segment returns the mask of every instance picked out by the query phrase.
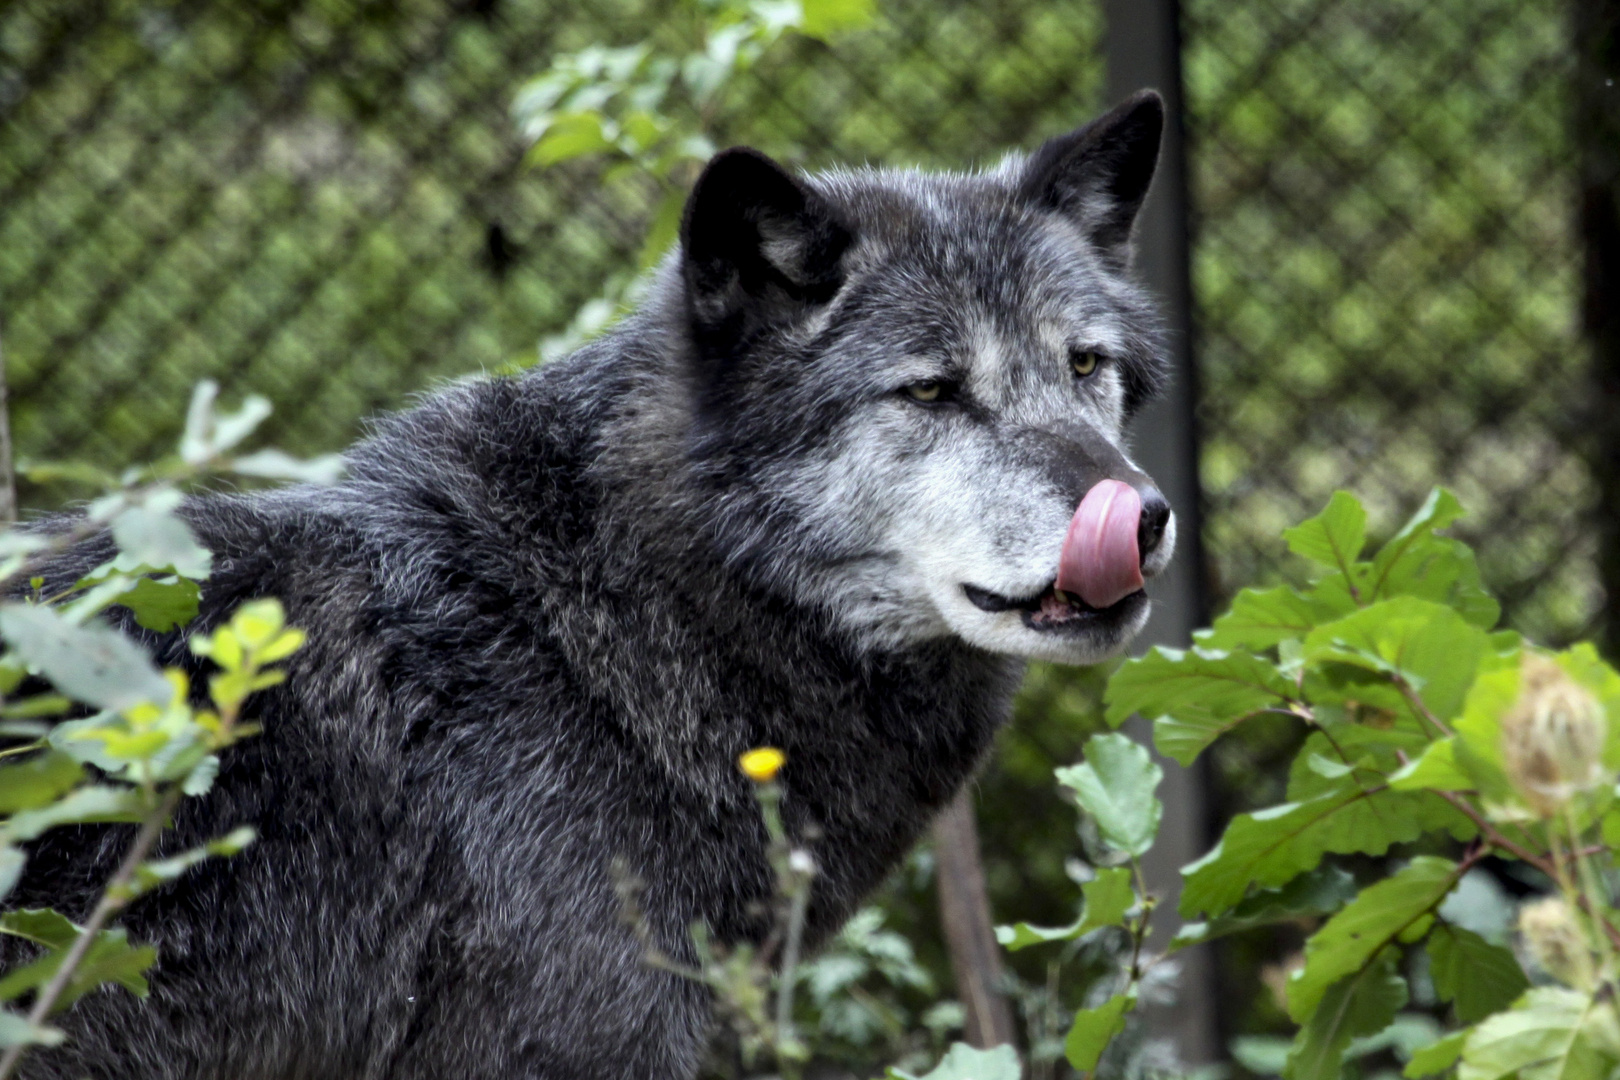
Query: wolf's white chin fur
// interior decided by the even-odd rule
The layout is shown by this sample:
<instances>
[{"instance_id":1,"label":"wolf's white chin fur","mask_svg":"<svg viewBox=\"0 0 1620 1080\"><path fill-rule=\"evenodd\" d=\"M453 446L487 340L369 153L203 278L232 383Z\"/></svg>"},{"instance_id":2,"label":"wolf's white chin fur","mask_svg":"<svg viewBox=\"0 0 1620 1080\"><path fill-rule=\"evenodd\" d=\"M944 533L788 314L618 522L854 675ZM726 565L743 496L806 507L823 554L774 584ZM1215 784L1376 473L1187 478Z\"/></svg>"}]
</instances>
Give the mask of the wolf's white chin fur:
<instances>
[{"instance_id":1,"label":"wolf's white chin fur","mask_svg":"<svg viewBox=\"0 0 1620 1080\"><path fill-rule=\"evenodd\" d=\"M1000 654L1074 665L1094 664L1117 655L1143 630L1152 608L1142 603L1133 614L1116 622L1100 623L1087 633L1073 634L1030 629L1020 611L986 612L973 605L961 586L972 583L1006 596L1026 596L1044 589L1051 579L1036 581L1020 574L1021 584L1008 579L1003 589L982 580L958 581L959 575L948 572L931 574L929 598L949 630L973 646ZM1143 577L1150 580L1166 567L1173 555L1176 539L1176 519L1173 513L1167 521L1161 542L1142 564Z\"/></svg>"}]
</instances>

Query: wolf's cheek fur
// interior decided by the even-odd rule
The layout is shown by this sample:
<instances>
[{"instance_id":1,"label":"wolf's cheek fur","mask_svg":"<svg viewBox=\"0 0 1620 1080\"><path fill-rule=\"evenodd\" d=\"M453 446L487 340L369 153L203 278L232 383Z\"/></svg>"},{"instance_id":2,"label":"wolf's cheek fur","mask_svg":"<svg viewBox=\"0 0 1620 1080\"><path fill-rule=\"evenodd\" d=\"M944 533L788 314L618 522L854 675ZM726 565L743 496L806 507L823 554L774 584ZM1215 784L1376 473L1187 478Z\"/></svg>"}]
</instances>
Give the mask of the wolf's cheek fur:
<instances>
[{"instance_id":1,"label":"wolf's cheek fur","mask_svg":"<svg viewBox=\"0 0 1620 1080\"><path fill-rule=\"evenodd\" d=\"M1147 617L1147 604L1127 605L1074 633L1051 633L1030 628L1019 611L988 613L972 604L963 586L974 586L1008 597L1034 596L1051 584L1076 501L1053 485L1045 472L1006 453L1004 444L972 425L943 422L920 438L918 428L892 415L883 422L852 424L836 442L836 451L812 471L795 476L787 485L805 494L798 511L807 528L844 557L829 561L815 577L810 595L870 648L897 648L952 635L990 652L1074 664L1094 663L1113 655L1140 630ZM1164 542L1143 568L1150 575L1163 567L1173 546L1173 523Z\"/></svg>"}]
</instances>

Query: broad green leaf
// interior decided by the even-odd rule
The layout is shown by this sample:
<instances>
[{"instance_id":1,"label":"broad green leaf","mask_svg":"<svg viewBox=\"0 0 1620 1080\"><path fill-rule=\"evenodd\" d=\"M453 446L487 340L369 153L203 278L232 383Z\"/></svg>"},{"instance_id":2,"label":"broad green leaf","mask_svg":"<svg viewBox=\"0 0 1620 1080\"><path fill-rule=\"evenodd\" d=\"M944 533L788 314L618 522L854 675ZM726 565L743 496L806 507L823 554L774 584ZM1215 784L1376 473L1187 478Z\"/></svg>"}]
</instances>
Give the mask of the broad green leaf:
<instances>
[{"instance_id":1,"label":"broad green leaf","mask_svg":"<svg viewBox=\"0 0 1620 1080\"><path fill-rule=\"evenodd\" d=\"M1392 949L1386 954L1326 988L1319 1006L1298 1033L1283 1072L1287 1080L1338 1080L1346 1049L1353 1038L1377 1034L1390 1025L1408 998L1405 980L1396 972Z\"/></svg>"},{"instance_id":2,"label":"broad green leaf","mask_svg":"<svg viewBox=\"0 0 1620 1080\"><path fill-rule=\"evenodd\" d=\"M1464 1024L1471 1024L1507 1007L1529 988L1529 983L1516 958L1508 949L1492 944L1474 932L1442 922L1437 922L1426 944L1435 991L1441 1000L1454 1002L1457 1019Z\"/></svg>"},{"instance_id":3,"label":"broad green leaf","mask_svg":"<svg viewBox=\"0 0 1620 1080\"><path fill-rule=\"evenodd\" d=\"M1437 487L1407 524L1376 555L1371 565L1357 577L1367 603L1400 595L1420 597L1450 606L1469 622L1487 630L1500 618L1500 606L1484 588L1473 551L1459 541L1434 535L1435 530L1447 527L1463 514L1462 506L1449 491Z\"/></svg>"},{"instance_id":4,"label":"broad green leaf","mask_svg":"<svg viewBox=\"0 0 1620 1080\"><path fill-rule=\"evenodd\" d=\"M1199 647L1226 650L1238 649L1263 650L1289 639L1301 640L1320 623L1340 617L1356 609L1353 602L1338 604L1300 594L1286 585L1267 590L1245 589L1239 592L1227 613L1216 619L1211 629L1194 633Z\"/></svg>"},{"instance_id":5,"label":"broad green leaf","mask_svg":"<svg viewBox=\"0 0 1620 1080\"><path fill-rule=\"evenodd\" d=\"M545 133L528 153L527 158L535 164L549 166L597 152L612 149L615 144L606 129L609 121L599 113L592 111L579 111L557 116L547 125Z\"/></svg>"},{"instance_id":6,"label":"broad green leaf","mask_svg":"<svg viewBox=\"0 0 1620 1080\"><path fill-rule=\"evenodd\" d=\"M1457 715L1487 646L1486 635L1451 608L1415 597L1397 597L1368 607L1312 631L1305 640L1305 658L1310 664L1337 662L1405 678L1433 715L1443 722Z\"/></svg>"},{"instance_id":7,"label":"broad green leaf","mask_svg":"<svg viewBox=\"0 0 1620 1080\"><path fill-rule=\"evenodd\" d=\"M179 575L197 580L207 579L211 571L212 554L200 545L190 527L177 513L182 501L181 493L167 489L150 496L142 503L123 510L111 521L111 532L121 554L113 563L118 570L130 570L137 566L171 568Z\"/></svg>"},{"instance_id":8,"label":"broad green leaf","mask_svg":"<svg viewBox=\"0 0 1620 1080\"><path fill-rule=\"evenodd\" d=\"M25 1016L8 1009L0 1008L0 1049L27 1045L55 1046L65 1041L65 1033L53 1027L30 1025Z\"/></svg>"},{"instance_id":9,"label":"broad green leaf","mask_svg":"<svg viewBox=\"0 0 1620 1080\"><path fill-rule=\"evenodd\" d=\"M19 909L0 915L0 932L23 938L46 948L59 950L68 948L82 931L62 914L50 909Z\"/></svg>"},{"instance_id":10,"label":"broad green leaf","mask_svg":"<svg viewBox=\"0 0 1620 1080\"><path fill-rule=\"evenodd\" d=\"M141 998L146 996L148 988L144 973L156 960L156 951L148 946L131 946L122 927L101 931L85 953L53 1007L52 1012L62 1011L84 994L106 983L118 983ZM50 951L32 962L8 971L0 981L0 1000L11 1001L48 983L60 967L69 946L84 931L57 916L61 923L66 924L68 935L65 941L50 944ZM33 915L55 915L55 912L29 912Z\"/></svg>"},{"instance_id":11,"label":"broad green leaf","mask_svg":"<svg viewBox=\"0 0 1620 1080\"><path fill-rule=\"evenodd\" d=\"M167 703L172 695L171 687L137 643L107 626L93 624L75 626L49 607L19 603L0 604L0 631L8 645L52 682L59 691L96 708L123 710L142 702Z\"/></svg>"},{"instance_id":12,"label":"broad green leaf","mask_svg":"<svg viewBox=\"0 0 1620 1080\"><path fill-rule=\"evenodd\" d=\"M20 810L33 809L53 801L73 788L84 775L81 766L69 755L56 751L47 751L35 754L18 763L0 766L0 816L10 815Z\"/></svg>"},{"instance_id":13,"label":"broad green leaf","mask_svg":"<svg viewBox=\"0 0 1620 1080\"><path fill-rule=\"evenodd\" d=\"M1491 1080L1517 1073L1521 1080L1603 1080L1609 1070L1596 1051L1581 1038L1581 1030L1595 1004L1589 994L1561 987L1540 987L1529 990L1510 1010L1492 1015L1474 1028L1465 1041L1457 1080Z\"/></svg>"},{"instance_id":14,"label":"broad green leaf","mask_svg":"<svg viewBox=\"0 0 1620 1080\"><path fill-rule=\"evenodd\" d=\"M1288 986L1288 1012L1295 1021L1303 1024L1313 1016L1328 987L1348 976L1361 972L1382 950L1399 940L1405 940L1416 926L1423 925L1461 877L1456 863L1434 856L1419 856L1397 873L1364 889L1358 897L1332 918L1305 943L1305 966L1291 977Z\"/></svg>"},{"instance_id":15,"label":"broad green leaf","mask_svg":"<svg viewBox=\"0 0 1620 1080\"><path fill-rule=\"evenodd\" d=\"M1461 715L1451 724L1457 736L1453 751L1454 761L1470 779L1472 788L1478 790L1488 806L1520 805L1520 801L1506 775L1502 755L1501 719L1518 697L1521 678L1520 665L1516 656L1511 662L1500 664L1480 672L1466 697Z\"/></svg>"},{"instance_id":16,"label":"broad green leaf","mask_svg":"<svg viewBox=\"0 0 1620 1080\"><path fill-rule=\"evenodd\" d=\"M7 841L18 842L32 840L48 829L65 824L139 821L145 809L140 794L132 789L103 786L80 787L58 801L37 809L18 812L0 829L0 836Z\"/></svg>"},{"instance_id":17,"label":"broad green leaf","mask_svg":"<svg viewBox=\"0 0 1620 1080\"><path fill-rule=\"evenodd\" d=\"M876 10L875 0L801 0L803 15L799 30L805 35L824 40L841 31L863 27L873 20Z\"/></svg>"},{"instance_id":18,"label":"broad green leaf","mask_svg":"<svg viewBox=\"0 0 1620 1080\"><path fill-rule=\"evenodd\" d=\"M1418 758L1390 776L1389 785L1396 790L1464 791L1473 788L1473 782L1456 760L1457 738L1450 737L1430 744Z\"/></svg>"},{"instance_id":19,"label":"broad green leaf","mask_svg":"<svg viewBox=\"0 0 1620 1080\"><path fill-rule=\"evenodd\" d=\"M149 630L165 633L190 622L199 611L200 589L197 583L185 577L170 577L164 580L141 576L130 589L119 596L115 603L129 609L140 626Z\"/></svg>"},{"instance_id":20,"label":"broad green leaf","mask_svg":"<svg viewBox=\"0 0 1620 1080\"><path fill-rule=\"evenodd\" d=\"M1409 842L1431 830L1446 829L1460 839L1472 835L1472 824L1439 796L1429 792L1399 792L1376 788L1365 790L1353 783L1304 802L1284 804L1234 818L1214 851L1183 869L1184 885L1178 910L1188 919L1206 911L1211 916L1222 914L1242 900L1250 884L1272 889L1317 866L1325 853L1383 855L1391 844Z\"/></svg>"},{"instance_id":21,"label":"broad green leaf","mask_svg":"<svg viewBox=\"0 0 1620 1080\"><path fill-rule=\"evenodd\" d=\"M996 931L997 941L1012 952L1036 944L1058 940L1071 940L1106 926L1122 925L1135 897L1129 868L1118 867L1099 870L1095 879L1081 885L1084 904L1081 915L1070 926L1054 928L1042 927L1020 922L1012 926L997 926Z\"/></svg>"},{"instance_id":22,"label":"broad green leaf","mask_svg":"<svg viewBox=\"0 0 1620 1080\"><path fill-rule=\"evenodd\" d=\"M1464 1030L1450 1034L1429 1046L1414 1053L1403 1070L1403 1076L1411 1080L1441 1073L1452 1067L1460 1056L1470 1031Z\"/></svg>"},{"instance_id":23,"label":"broad green leaf","mask_svg":"<svg viewBox=\"0 0 1620 1080\"><path fill-rule=\"evenodd\" d=\"M1196 648L1186 651L1155 647L1143 658L1126 662L1111 678L1107 689L1107 721L1116 728L1134 713L1155 719L1155 741L1160 752L1184 765L1191 763L1211 742L1260 709L1284 706L1294 687L1273 664L1257 656Z\"/></svg>"},{"instance_id":24,"label":"broad green leaf","mask_svg":"<svg viewBox=\"0 0 1620 1080\"><path fill-rule=\"evenodd\" d=\"M1076 1069L1089 1072L1094 1069L1108 1045L1124 1028L1127 1014L1136 1002L1136 990L1132 989L1114 996L1096 1008L1079 1010L1065 1040L1065 1054L1070 1065Z\"/></svg>"},{"instance_id":25,"label":"broad green leaf","mask_svg":"<svg viewBox=\"0 0 1620 1080\"><path fill-rule=\"evenodd\" d=\"M1209 921L1185 924L1171 942L1170 949L1176 949L1277 922L1332 914L1355 896L1355 880L1349 873L1339 868L1328 866L1297 877L1279 889L1262 891L1248 897L1225 915Z\"/></svg>"},{"instance_id":26,"label":"broad green leaf","mask_svg":"<svg viewBox=\"0 0 1620 1080\"><path fill-rule=\"evenodd\" d=\"M1116 848L1134 856L1141 856L1151 847L1157 832L1163 808L1155 793L1164 771L1152 761L1148 751L1123 735L1110 733L1094 736L1086 743L1085 760L1078 765L1057 769L1056 775L1059 782L1074 791L1081 806L1095 819L1103 839Z\"/></svg>"},{"instance_id":27,"label":"broad green leaf","mask_svg":"<svg viewBox=\"0 0 1620 1080\"><path fill-rule=\"evenodd\" d=\"M885 1074L886 1080L1019 1080L1022 1071L1014 1047L1005 1045L986 1050L976 1049L962 1043L955 1043L934 1070L920 1077L892 1066Z\"/></svg>"},{"instance_id":28,"label":"broad green leaf","mask_svg":"<svg viewBox=\"0 0 1620 1080\"><path fill-rule=\"evenodd\" d=\"M1333 569L1347 572L1365 545L1366 513L1358 500L1348 492L1336 490L1325 509L1319 515L1285 531L1283 535L1291 552Z\"/></svg>"}]
</instances>

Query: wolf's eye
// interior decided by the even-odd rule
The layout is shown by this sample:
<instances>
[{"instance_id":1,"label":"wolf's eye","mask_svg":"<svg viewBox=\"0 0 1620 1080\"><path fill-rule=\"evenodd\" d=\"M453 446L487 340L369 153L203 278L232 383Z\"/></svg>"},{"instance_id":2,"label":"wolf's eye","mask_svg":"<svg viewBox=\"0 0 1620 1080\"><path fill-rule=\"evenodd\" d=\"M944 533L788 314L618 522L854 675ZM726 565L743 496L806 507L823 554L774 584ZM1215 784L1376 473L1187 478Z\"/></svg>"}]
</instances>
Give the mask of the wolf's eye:
<instances>
[{"instance_id":1,"label":"wolf's eye","mask_svg":"<svg viewBox=\"0 0 1620 1080\"><path fill-rule=\"evenodd\" d=\"M1071 349L1069 357L1071 368L1077 376L1084 378L1094 373L1099 365L1101 358L1097 351L1091 350Z\"/></svg>"},{"instance_id":2,"label":"wolf's eye","mask_svg":"<svg viewBox=\"0 0 1620 1080\"><path fill-rule=\"evenodd\" d=\"M906 385L902 391L913 400L924 403L934 403L943 399L946 395L946 384L936 380L925 380Z\"/></svg>"}]
</instances>

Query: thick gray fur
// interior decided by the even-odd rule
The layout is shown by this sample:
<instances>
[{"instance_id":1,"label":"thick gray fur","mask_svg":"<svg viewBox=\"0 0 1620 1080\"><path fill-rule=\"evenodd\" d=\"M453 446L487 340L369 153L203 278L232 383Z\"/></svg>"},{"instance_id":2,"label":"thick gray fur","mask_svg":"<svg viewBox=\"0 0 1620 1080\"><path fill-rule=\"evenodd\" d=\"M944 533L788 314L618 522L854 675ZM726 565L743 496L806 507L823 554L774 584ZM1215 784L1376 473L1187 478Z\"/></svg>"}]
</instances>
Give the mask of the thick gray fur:
<instances>
[{"instance_id":1,"label":"thick gray fur","mask_svg":"<svg viewBox=\"0 0 1620 1080\"><path fill-rule=\"evenodd\" d=\"M1147 616L1140 597L1057 633L965 601L963 585L1024 598L1051 584L1063 533L1082 494L1105 475L1147 486L1122 449L1124 421L1160 381L1158 330L1148 300L1128 279L1129 227L1152 172L1162 107L1144 94L1093 125L987 172L962 176L859 169L794 179L750 151L722 154L699 181L676 252L638 313L572 357L518 377L462 382L383 422L348 454L349 478L337 486L197 498L186 511L216 560L196 629L210 627L244 599L276 595L309 637L284 686L254 699L263 734L232 750L210 795L185 802L165 851L252 823L260 839L237 858L211 861L130 909L123 923L161 951L149 1000L103 989L64 1016L69 1043L25 1060L31 1078L687 1078L707 1037L708 1001L699 986L647 964L615 889L615 860L638 879L649 933L668 955L691 960L688 925L702 919L721 940L758 938L769 883L759 809L735 758L757 744L786 750L784 817L796 835L819 829L810 936L824 939L885 876L975 770L1004 717L1027 655L1089 663L1117 651ZM124 828L59 829L37 843L13 906L53 905L82 918L129 838ZM49 576L67 581L109 555L105 539L73 552ZM180 638L153 640L160 662L195 666ZM950 400L922 405L904 387L946 383ZM1094 376L1072 373L1072 349L1104 354ZM1169 540L1146 563L1150 575L1169 557Z\"/></svg>"}]
</instances>

